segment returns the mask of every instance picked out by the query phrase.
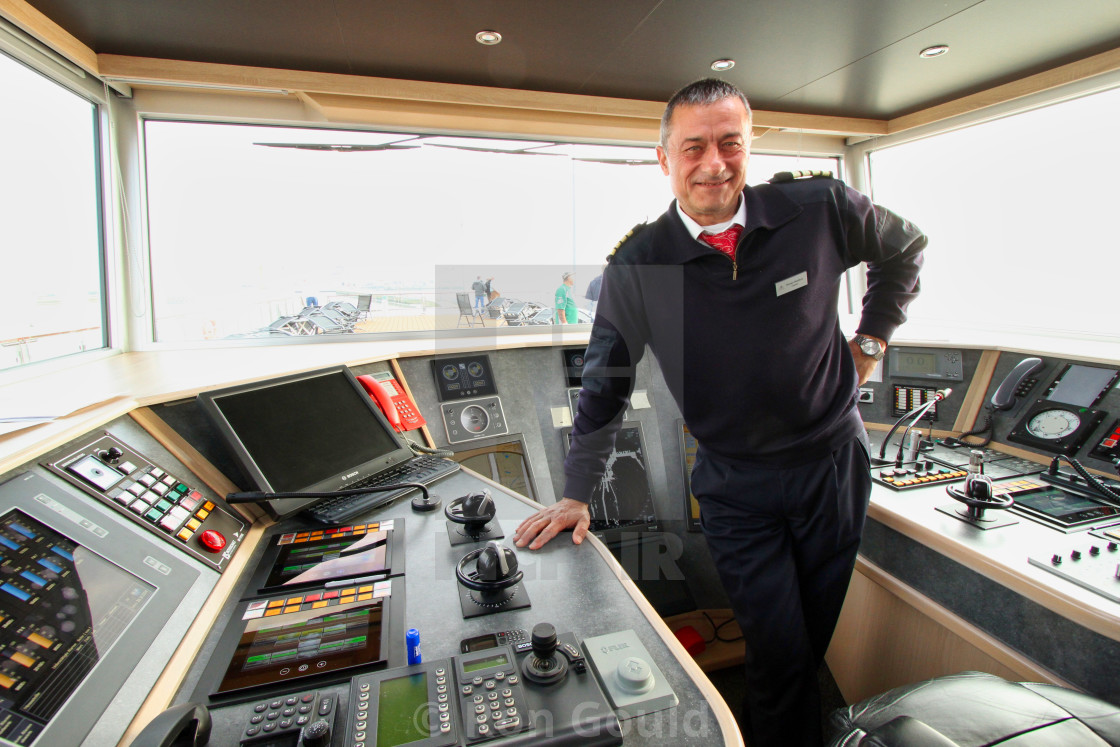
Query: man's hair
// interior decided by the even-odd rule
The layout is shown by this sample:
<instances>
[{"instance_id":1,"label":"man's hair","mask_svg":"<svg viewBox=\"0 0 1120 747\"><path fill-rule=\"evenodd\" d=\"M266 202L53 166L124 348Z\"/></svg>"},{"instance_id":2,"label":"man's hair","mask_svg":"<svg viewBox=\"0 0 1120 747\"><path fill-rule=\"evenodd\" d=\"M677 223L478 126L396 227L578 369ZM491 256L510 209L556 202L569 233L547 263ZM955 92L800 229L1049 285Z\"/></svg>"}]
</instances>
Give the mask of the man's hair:
<instances>
[{"instance_id":1,"label":"man's hair","mask_svg":"<svg viewBox=\"0 0 1120 747\"><path fill-rule=\"evenodd\" d=\"M663 147L667 142L670 130L670 121L676 108L680 106L704 106L714 104L727 98L736 97L742 102L746 110L749 122L752 117L750 105L744 93L736 86L728 82L715 78L706 78L694 82L677 91L669 100L661 119L660 130L660 142Z\"/></svg>"}]
</instances>

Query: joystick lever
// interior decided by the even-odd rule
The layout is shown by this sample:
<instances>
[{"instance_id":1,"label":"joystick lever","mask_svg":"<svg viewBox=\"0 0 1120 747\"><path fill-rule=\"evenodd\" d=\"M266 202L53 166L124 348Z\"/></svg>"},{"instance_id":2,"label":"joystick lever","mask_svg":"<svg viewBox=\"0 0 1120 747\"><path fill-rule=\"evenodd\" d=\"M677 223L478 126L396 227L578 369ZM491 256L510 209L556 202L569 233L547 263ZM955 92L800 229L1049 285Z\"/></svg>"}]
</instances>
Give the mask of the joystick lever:
<instances>
[{"instance_id":1,"label":"joystick lever","mask_svg":"<svg viewBox=\"0 0 1120 747\"><path fill-rule=\"evenodd\" d=\"M983 473L983 451L973 450L970 455L968 471L963 490L953 486L947 486L946 491L951 497L967 506L966 518L973 522L985 522L984 513L986 509L1005 509L1013 505L1013 499L1008 493L1001 497L994 496L992 479Z\"/></svg>"},{"instance_id":2,"label":"joystick lever","mask_svg":"<svg viewBox=\"0 0 1120 747\"><path fill-rule=\"evenodd\" d=\"M496 516L496 507L493 497L487 488L460 497L450 502L444 510L445 515L449 522L449 529L461 539L476 541L502 538L502 534L491 529L488 525ZM456 538L452 536L452 545L457 544ZM458 525L462 529L458 531L451 524Z\"/></svg>"},{"instance_id":3,"label":"joystick lever","mask_svg":"<svg viewBox=\"0 0 1120 747\"><path fill-rule=\"evenodd\" d=\"M525 659L522 666L522 670L525 678L537 684L546 685L555 684L563 680L567 673L567 662L565 657L556 655L558 642L555 628L552 624L546 622L535 625L531 635L532 655Z\"/></svg>"}]
</instances>

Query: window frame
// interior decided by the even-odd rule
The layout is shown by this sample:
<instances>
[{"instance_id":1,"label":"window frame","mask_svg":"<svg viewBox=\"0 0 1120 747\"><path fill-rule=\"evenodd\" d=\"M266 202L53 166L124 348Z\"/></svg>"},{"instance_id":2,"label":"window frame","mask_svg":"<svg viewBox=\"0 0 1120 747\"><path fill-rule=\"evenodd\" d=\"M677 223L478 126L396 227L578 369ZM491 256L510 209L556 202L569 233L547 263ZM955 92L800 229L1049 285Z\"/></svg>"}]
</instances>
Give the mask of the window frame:
<instances>
[{"instance_id":1,"label":"window frame","mask_svg":"<svg viewBox=\"0 0 1120 747\"><path fill-rule=\"evenodd\" d=\"M197 347L213 348L380 341L415 340L419 334L437 339L551 334L557 337L561 333L557 325L476 329L435 330L348 334L342 337L323 335L234 340L160 341L156 340L149 235L145 136L147 123L153 121L187 122L399 133L434 136L495 138L506 140L546 140L566 143L651 148L657 143L588 138L566 134L560 125L554 133L532 135L504 132L464 131L452 127L402 127L395 125L380 126L363 123L327 122L313 117L299 104L281 96L248 97L231 93L172 89L168 90L138 90L130 103L130 125L119 130L128 133L136 154L137 169L130 169L125 176L133 181L128 191L131 201L130 212L143 218L128 229L135 246L143 246L143 287L132 277L129 285L142 291L144 297L143 314L128 314L128 347L132 350L167 350ZM795 131L766 133L764 145L756 139L752 154L833 158L844 168L843 138ZM587 330L591 325L572 325L573 330Z\"/></svg>"},{"instance_id":2,"label":"window frame","mask_svg":"<svg viewBox=\"0 0 1120 747\"><path fill-rule=\"evenodd\" d=\"M1115 70L977 110L954 116L948 114L944 119L899 133L853 141L846 150L851 185L874 198L870 161L873 152L941 135L1063 103L1120 87L1120 70ZM975 337L975 333L990 340L993 345L1003 336L1039 340L1039 347L1047 347L1042 341L1053 339L1072 339L1080 341L1113 343L1120 342L1120 335L1106 336L1082 330L1025 330L1015 325L977 318L970 323L968 336ZM867 287L865 270L858 275L861 286L854 289L857 296ZM923 326L922 317L916 317L907 322ZM1061 135L1048 143L1060 145ZM931 247L937 246L935 237L931 242ZM939 338L946 336L943 330L938 333ZM954 326L936 324L938 330L943 326Z\"/></svg>"},{"instance_id":3,"label":"window frame","mask_svg":"<svg viewBox=\"0 0 1120 747\"><path fill-rule=\"evenodd\" d=\"M100 291L101 346L93 350L80 351L17 366L0 371L0 383L18 382L85 362L106 358L120 353L120 319L124 312L114 300L119 282L119 275L114 268L117 242L115 233L116 215L110 198L118 181L113 177L114 152L112 136L114 125L109 102L115 94L107 84L89 75L79 67L56 54L8 23L0 21L0 53L42 77L47 85L57 85L90 105L93 173L94 187L93 191L99 287ZM128 86L117 86L118 92L129 93Z\"/></svg>"}]
</instances>

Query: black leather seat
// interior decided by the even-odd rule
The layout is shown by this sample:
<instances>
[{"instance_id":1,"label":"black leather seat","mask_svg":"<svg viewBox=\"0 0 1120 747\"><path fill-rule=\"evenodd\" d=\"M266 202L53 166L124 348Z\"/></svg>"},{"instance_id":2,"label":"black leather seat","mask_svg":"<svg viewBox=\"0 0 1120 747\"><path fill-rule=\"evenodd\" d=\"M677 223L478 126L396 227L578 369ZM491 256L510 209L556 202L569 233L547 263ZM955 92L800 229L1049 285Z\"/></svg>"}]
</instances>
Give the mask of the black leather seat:
<instances>
[{"instance_id":1,"label":"black leather seat","mask_svg":"<svg viewBox=\"0 0 1120 747\"><path fill-rule=\"evenodd\" d=\"M978 747L997 744L1001 747L1087 747L1120 746L1120 707L1091 696L1054 685L1010 682L996 676L980 672L964 672L894 689L832 713L830 719L834 734L829 747Z\"/></svg>"}]
</instances>

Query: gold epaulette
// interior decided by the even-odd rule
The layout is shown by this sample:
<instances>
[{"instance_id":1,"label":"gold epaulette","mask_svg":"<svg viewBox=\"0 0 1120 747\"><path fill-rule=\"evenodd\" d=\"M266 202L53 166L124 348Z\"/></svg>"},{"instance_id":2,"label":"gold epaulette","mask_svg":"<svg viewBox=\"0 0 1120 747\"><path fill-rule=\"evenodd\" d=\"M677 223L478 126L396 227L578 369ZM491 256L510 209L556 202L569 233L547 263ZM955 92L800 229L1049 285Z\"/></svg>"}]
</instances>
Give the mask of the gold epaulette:
<instances>
[{"instance_id":1,"label":"gold epaulette","mask_svg":"<svg viewBox=\"0 0 1120 747\"><path fill-rule=\"evenodd\" d=\"M615 254L621 247L639 232L649 225L646 223L639 223L629 230L626 234L614 247L606 258L608 262L612 261Z\"/></svg>"},{"instance_id":2,"label":"gold epaulette","mask_svg":"<svg viewBox=\"0 0 1120 747\"><path fill-rule=\"evenodd\" d=\"M829 170L802 170L800 171L785 171L776 173L772 178L768 180L768 184L789 182L800 179L827 178L832 178L834 174Z\"/></svg>"}]
</instances>

